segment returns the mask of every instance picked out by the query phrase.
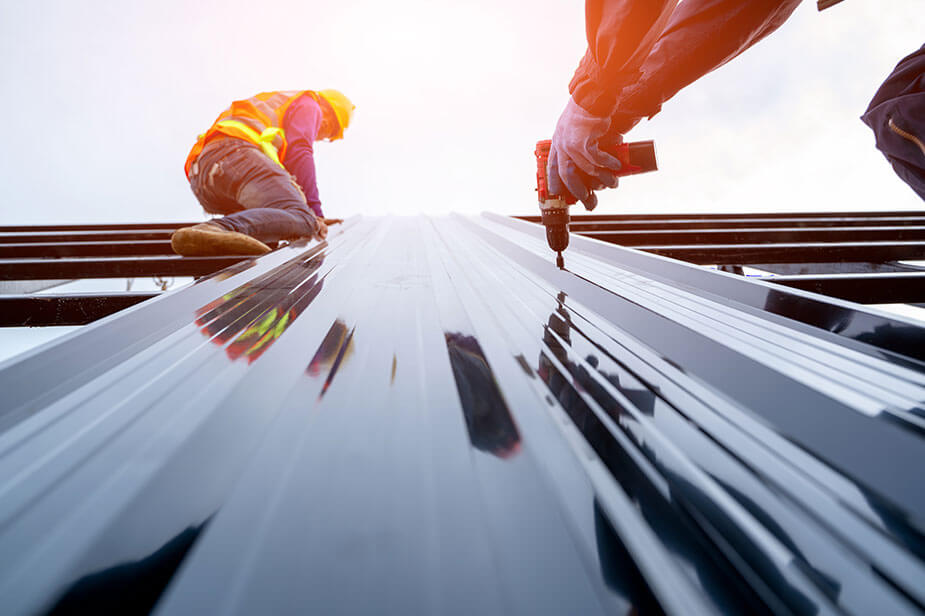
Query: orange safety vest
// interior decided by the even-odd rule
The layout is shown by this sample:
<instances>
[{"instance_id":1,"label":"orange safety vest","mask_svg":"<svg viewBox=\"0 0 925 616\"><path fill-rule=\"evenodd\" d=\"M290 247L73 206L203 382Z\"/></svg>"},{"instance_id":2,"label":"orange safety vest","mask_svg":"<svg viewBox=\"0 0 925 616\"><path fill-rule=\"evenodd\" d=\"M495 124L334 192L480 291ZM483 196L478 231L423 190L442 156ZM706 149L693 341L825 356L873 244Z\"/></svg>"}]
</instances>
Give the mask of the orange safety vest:
<instances>
[{"instance_id":1,"label":"orange safety vest","mask_svg":"<svg viewBox=\"0 0 925 616\"><path fill-rule=\"evenodd\" d=\"M211 137L218 133L248 141L258 146L276 163L282 165L281 158L285 157L287 142L282 125L284 116L291 103L304 94L308 94L318 102L321 96L310 90L300 91L278 91L261 93L247 99L234 101L229 108L223 111L208 130L200 136L188 155L184 169L188 179L191 166Z\"/></svg>"}]
</instances>

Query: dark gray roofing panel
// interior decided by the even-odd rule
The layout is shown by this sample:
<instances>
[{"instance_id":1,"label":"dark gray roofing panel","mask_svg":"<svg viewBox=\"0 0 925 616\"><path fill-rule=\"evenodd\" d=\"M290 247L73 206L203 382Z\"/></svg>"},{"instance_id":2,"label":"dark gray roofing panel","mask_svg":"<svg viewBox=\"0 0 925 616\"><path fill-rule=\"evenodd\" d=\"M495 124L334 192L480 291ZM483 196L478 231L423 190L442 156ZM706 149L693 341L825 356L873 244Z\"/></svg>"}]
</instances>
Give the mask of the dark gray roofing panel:
<instances>
[{"instance_id":1,"label":"dark gray roofing panel","mask_svg":"<svg viewBox=\"0 0 925 616\"><path fill-rule=\"evenodd\" d=\"M917 324L851 304L575 237L566 257L568 272L555 269L541 230L526 222L487 217L353 219L334 231L326 244L285 247L118 313L0 366L0 602L8 613L95 611L185 613L474 613L553 614L640 613L919 613L925 603L925 492L921 491L925 381L921 357L890 337L899 327L921 337Z\"/></svg>"}]
</instances>

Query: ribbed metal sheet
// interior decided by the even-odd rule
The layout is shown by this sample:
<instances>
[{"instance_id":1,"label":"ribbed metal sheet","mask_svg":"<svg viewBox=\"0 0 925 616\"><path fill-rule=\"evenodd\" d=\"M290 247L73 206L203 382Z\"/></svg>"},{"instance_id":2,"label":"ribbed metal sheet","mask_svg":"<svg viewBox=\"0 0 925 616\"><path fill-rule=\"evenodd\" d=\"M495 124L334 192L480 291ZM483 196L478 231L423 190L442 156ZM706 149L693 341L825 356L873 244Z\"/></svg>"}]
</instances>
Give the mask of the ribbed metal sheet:
<instances>
[{"instance_id":1,"label":"ribbed metal sheet","mask_svg":"<svg viewBox=\"0 0 925 616\"><path fill-rule=\"evenodd\" d=\"M55 611L191 613L597 614L610 613L919 613L925 603L925 492L922 487L925 380L921 327L861 307L576 237L566 256L568 271L556 270L540 229L523 221L486 217L354 219L333 230L326 245L292 245L137 305L0 366L0 606L11 615Z\"/></svg>"}]
</instances>

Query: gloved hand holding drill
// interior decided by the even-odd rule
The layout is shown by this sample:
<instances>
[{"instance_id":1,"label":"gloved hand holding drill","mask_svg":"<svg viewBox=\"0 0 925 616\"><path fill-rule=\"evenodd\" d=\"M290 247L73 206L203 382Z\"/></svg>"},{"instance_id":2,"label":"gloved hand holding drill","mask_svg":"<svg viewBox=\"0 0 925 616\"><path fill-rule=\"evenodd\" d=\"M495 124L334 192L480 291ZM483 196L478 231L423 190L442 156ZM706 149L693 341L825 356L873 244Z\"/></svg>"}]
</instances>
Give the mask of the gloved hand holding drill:
<instances>
[{"instance_id":1,"label":"gloved hand holding drill","mask_svg":"<svg viewBox=\"0 0 925 616\"><path fill-rule=\"evenodd\" d=\"M583 203L587 210L593 210L597 203L597 198L593 191L618 185L617 173L622 167L620 160L604 150L623 143L620 134L609 134L611 123L610 117L598 117L583 108L571 98L559 119L553 135L547 172L550 194L570 194Z\"/></svg>"}]
</instances>

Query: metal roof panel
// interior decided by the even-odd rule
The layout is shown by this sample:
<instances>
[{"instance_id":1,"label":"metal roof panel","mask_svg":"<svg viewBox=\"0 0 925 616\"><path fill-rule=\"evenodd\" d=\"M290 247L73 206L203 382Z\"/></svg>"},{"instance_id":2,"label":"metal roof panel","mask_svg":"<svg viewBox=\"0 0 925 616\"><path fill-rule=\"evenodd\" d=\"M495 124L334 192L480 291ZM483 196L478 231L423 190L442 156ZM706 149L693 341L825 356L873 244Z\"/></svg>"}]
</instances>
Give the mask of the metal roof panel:
<instances>
[{"instance_id":1,"label":"metal roof panel","mask_svg":"<svg viewBox=\"0 0 925 616\"><path fill-rule=\"evenodd\" d=\"M837 612L917 613L925 604L925 500L920 485L925 374L920 357L889 337L896 328L916 329L915 323L852 304L575 237L566 271L555 269L539 229L528 223L490 217L356 218L333 230L325 244L298 243L237 265L117 313L0 366L0 541L0 601L12 614L59 610L269 613L580 613Z\"/></svg>"}]
</instances>

